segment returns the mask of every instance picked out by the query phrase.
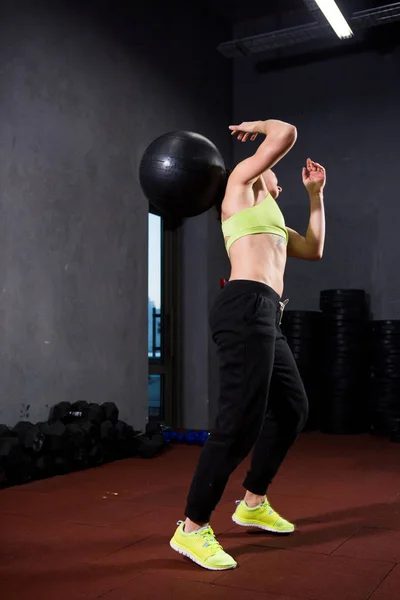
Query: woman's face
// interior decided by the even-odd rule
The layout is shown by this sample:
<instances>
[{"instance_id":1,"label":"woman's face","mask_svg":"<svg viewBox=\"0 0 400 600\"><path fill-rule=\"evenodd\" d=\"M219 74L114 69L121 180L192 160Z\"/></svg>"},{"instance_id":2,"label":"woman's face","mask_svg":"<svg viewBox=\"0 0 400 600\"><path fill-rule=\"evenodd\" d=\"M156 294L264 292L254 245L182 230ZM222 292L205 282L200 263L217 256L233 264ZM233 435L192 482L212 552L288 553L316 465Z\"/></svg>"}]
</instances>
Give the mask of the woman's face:
<instances>
[{"instance_id":1,"label":"woman's face","mask_svg":"<svg viewBox=\"0 0 400 600\"><path fill-rule=\"evenodd\" d=\"M276 200L281 192L282 192L282 188L278 185L278 181L276 176L274 172L270 169L263 173L263 178L268 190L272 197Z\"/></svg>"}]
</instances>

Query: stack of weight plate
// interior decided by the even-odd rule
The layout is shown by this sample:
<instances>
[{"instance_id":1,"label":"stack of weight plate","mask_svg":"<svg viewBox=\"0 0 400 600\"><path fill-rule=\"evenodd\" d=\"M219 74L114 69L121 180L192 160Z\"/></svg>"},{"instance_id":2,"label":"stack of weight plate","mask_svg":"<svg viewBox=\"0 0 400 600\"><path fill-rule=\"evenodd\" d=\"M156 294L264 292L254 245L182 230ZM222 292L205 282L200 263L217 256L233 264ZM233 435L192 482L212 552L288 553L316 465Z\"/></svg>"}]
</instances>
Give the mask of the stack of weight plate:
<instances>
[{"instance_id":1,"label":"stack of weight plate","mask_svg":"<svg viewBox=\"0 0 400 600\"><path fill-rule=\"evenodd\" d=\"M320 414L320 429L326 433L341 434L360 433L368 430L369 412L368 408L367 391L369 382L368 367L368 326L369 314L366 294L363 290L353 289L323 290L320 295L320 307L323 313L322 324L322 334L323 338L322 347L322 375L323 379Z\"/></svg>"},{"instance_id":2,"label":"stack of weight plate","mask_svg":"<svg viewBox=\"0 0 400 600\"><path fill-rule=\"evenodd\" d=\"M396 436L400 415L400 320L381 320L371 322L370 327L370 409L371 431L377 435Z\"/></svg>"},{"instance_id":3,"label":"stack of weight plate","mask_svg":"<svg viewBox=\"0 0 400 600\"><path fill-rule=\"evenodd\" d=\"M281 327L295 358L300 373L307 393L310 409L309 418L304 430L313 430L318 429L319 419L320 372L321 362L321 330L320 326L321 313L314 311L295 311L285 310L283 316Z\"/></svg>"}]
</instances>

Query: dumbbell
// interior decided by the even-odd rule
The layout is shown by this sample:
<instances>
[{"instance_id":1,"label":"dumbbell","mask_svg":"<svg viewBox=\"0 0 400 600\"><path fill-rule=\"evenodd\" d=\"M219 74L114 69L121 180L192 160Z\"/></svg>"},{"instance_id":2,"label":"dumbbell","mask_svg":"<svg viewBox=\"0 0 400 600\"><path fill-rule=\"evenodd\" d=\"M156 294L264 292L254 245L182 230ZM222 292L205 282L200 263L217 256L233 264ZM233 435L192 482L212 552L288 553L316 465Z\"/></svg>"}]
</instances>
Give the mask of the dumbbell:
<instances>
[{"instance_id":1,"label":"dumbbell","mask_svg":"<svg viewBox=\"0 0 400 600\"><path fill-rule=\"evenodd\" d=\"M101 405L101 407L104 413L104 418L106 421L110 421L115 424L117 423L119 416L119 411L115 403L111 402L106 402Z\"/></svg>"},{"instance_id":2,"label":"dumbbell","mask_svg":"<svg viewBox=\"0 0 400 600\"><path fill-rule=\"evenodd\" d=\"M115 426L116 432L116 441L117 453L120 458L126 458L135 455L134 443L135 433L133 427L122 421L118 420Z\"/></svg>"},{"instance_id":3,"label":"dumbbell","mask_svg":"<svg viewBox=\"0 0 400 600\"><path fill-rule=\"evenodd\" d=\"M88 457L89 465L94 467L102 465L105 461L105 454L103 446L100 442L96 442L88 449Z\"/></svg>"},{"instance_id":4,"label":"dumbbell","mask_svg":"<svg viewBox=\"0 0 400 600\"><path fill-rule=\"evenodd\" d=\"M67 453L76 469L83 469L92 466L100 466L105 460L105 455L103 446L100 440L100 425L94 421L87 420L83 417L78 417L72 422L67 424L66 428L68 436L68 451ZM89 417L91 413L83 411Z\"/></svg>"},{"instance_id":5,"label":"dumbbell","mask_svg":"<svg viewBox=\"0 0 400 600\"><path fill-rule=\"evenodd\" d=\"M0 437L0 465L2 473L2 478L6 480L7 484L23 484L31 481L33 474L33 463L31 457L25 453L17 437L16 436Z\"/></svg>"},{"instance_id":6,"label":"dumbbell","mask_svg":"<svg viewBox=\"0 0 400 600\"><path fill-rule=\"evenodd\" d=\"M162 451L166 443L163 433L163 427L161 424L154 422L150 422L146 424L145 435L156 447L158 453Z\"/></svg>"},{"instance_id":7,"label":"dumbbell","mask_svg":"<svg viewBox=\"0 0 400 600\"><path fill-rule=\"evenodd\" d=\"M101 406L95 403L89 403L85 401L78 401L73 403L63 402L57 404L52 408L51 413L50 420L53 421L59 420L66 424L82 419L99 424L105 419L105 411Z\"/></svg>"},{"instance_id":8,"label":"dumbbell","mask_svg":"<svg viewBox=\"0 0 400 600\"><path fill-rule=\"evenodd\" d=\"M34 479L43 479L54 475L55 470L55 466L54 459L51 455L42 454L34 460Z\"/></svg>"},{"instance_id":9,"label":"dumbbell","mask_svg":"<svg viewBox=\"0 0 400 600\"><path fill-rule=\"evenodd\" d=\"M75 469L83 469L87 467L89 461L87 451L88 444L87 437L85 432L79 423L68 423L66 427L68 434L67 449L66 453L69 457Z\"/></svg>"},{"instance_id":10,"label":"dumbbell","mask_svg":"<svg viewBox=\"0 0 400 600\"><path fill-rule=\"evenodd\" d=\"M1 489L7 486L7 479L6 472L2 465L0 463L0 489Z\"/></svg>"},{"instance_id":11,"label":"dumbbell","mask_svg":"<svg viewBox=\"0 0 400 600\"><path fill-rule=\"evenodd\" d=\"M94 423L99 425L105 419L105 415L104 411L100 405L93 403L88 403L84 401L81 401L76 403L72 404L70 416L70 421L83 420Z\"/></svg>"},{"instance_id":12,"label":"dumbbell","mask_svg":"<svg viewBox=\"0 0 400 600\"><path fill-rule=\"evenodd\" d=\"M209 433L203 430L200 431L188 430L185 437L186 437L186 442L191 445L199 444L200 445L204 445L206 441L208 438Z\"/></svg>"},{"instance_id":13,"label":"dumbbell","mask_svg":"<svg viewBox=\"0 0 400 600\"><path fill-rule=\"evenodd\" d=\"M117 446L116 442L117 438L117 431L114 423L109 420L107 420L100 424L99 431L99 438L103 448L104 458L105 461L108 462L115 460L117 457Z\"/></svg>"},{"instance_id":14,"label":"dumbbell","mask_svg":"<svg viewBox=\"0 0 400 600\"><path fill-rule=\"evenodd\" d=\"M57 404L52 407L50 413L49 420L53 420L55 421L59 420L63 422L67 420L72 410L72 406L70 402L63 401Z\"/></svg>"},{"instance_id":15,"label":"dumbbell","mask_svg":"<svg viewBox=\"0 0 400 600\"><path fill-rule=\"evenodd\" d=\"M394 443L400 443L400 416L395 416L391 418L390 427L390 441Z\"/></svg>"},{"instance_id":16,"label":"dumbbell","mask_svg":"<svg viewBox=\"0 0 400 600\"><path fill-rule=\"evenodd\" d=\"M66 426L59 419L58 421L48 422L42 422L37 424L40 430L45 435L44 446L44 450L45 452L53 455L61 453L66 449L68 436L68 432Z\"/></svg>"},{"instance_id":17,"label":"dumbbell","mask_svg":"<svg viewBox=\"0 0 400 600\"><path fill-rule=\"evenodd\" d=\"M16 424L12 430L12 434L16 436L24 450L33 454L38 454L42 451L45 439L45 436L38 426L26 421L21 421Z\"/></svg>"},{"instance_id":18,"label":"dumbbell","mask_svg":"<svg viewBox=\"0 0 400 600\"><path fill-rule=\"evenodd\" d=\"M0 438L3 437L7 437L11 435L10 432L9 428L6 425L0 424Z\"/></svg>"},{"instance_id":19,"label":"dumbbell","mask_svg":"<svg viewBox=\"0 0 400 600\"><path fill-rule=\"evenodd\" d=\"M135 445L136 453L142 458L152 458L159 453L159 446L153 440L148 438L142 434L138 434L135 438Z\"/></svg>"}]
</instances>

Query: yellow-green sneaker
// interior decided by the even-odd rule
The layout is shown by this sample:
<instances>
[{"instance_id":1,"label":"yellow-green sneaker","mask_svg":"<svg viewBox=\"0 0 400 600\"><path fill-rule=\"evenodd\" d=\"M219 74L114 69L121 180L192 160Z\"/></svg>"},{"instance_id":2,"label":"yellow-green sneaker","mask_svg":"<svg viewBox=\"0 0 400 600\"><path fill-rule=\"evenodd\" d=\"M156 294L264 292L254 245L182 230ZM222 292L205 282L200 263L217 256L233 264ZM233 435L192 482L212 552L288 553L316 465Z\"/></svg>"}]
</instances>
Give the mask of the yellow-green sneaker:
<instances>
[{"instance_id":1,"label":"yellow-green sneaker","mask_svg":"<svg viewBox=\"0 0 400 600\"><path fill-rule=\"evenodd\" d=\"M272 508L267 499L261 504L254 508L248 507L244 500L236 502L237 506L236 510L232 516L232 520L238 525L246 527L256 527L270 532L284 534L292 533L296 527L291 523L284 519Z\"/></svg>"},{"instance_id":2,"label":"yellow-green sneaker","mask_svg":"<svg viewBox=\"0 0 400 600\"><path fill-rule=\"evenodd\" d=\"M203 568L211 570L223 570L234 569L237 565L236 561L229 555L225 553L222 547L216 539L213 531L211 527L207 525L194 532L188 533L184 532L184 523L180 521L177 529L174 535L170 541L170 545L174 550L187 557Z\"/></svg>"}]
</instances>

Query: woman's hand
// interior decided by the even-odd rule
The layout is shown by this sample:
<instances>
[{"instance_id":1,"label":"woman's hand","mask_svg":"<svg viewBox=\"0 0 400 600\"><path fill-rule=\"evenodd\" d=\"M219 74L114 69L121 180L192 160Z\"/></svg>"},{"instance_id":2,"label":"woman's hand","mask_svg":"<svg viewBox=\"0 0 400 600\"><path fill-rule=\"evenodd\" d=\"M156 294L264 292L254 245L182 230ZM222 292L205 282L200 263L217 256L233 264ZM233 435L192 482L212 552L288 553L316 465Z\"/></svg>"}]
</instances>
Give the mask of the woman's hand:
<instances>
[{"instance_id":1,"label":"woman's hand","mask_svg":"<svg viewBox=\"0 0 400 600\"><path fill-rule=\"evenodd\" d=\"M314 194L321 193L325 187L326 181L326 175L324 167L308 158L306 163L306 167L303 168L302 175L303 183L309 193L310 194Z\"/></svg>"},{"instance_id":2,"label":"woman's hand","mask_svg":"<svg viewBox=\"0 0 400 600\"><path fill-rule=\"evenodd\" d=\"M257 137L260 132L261 134L260 127L260 121L253 121L251 122L244 122L239 125L232 125L228 127L231 131L231 135L233 136L237 135L237 139L245 143L250 137L250 141L254 141Z\"/></svg>"}]
</instances>

